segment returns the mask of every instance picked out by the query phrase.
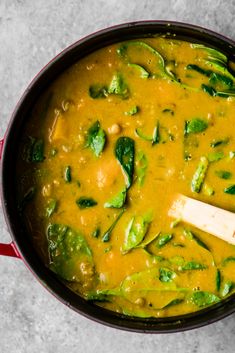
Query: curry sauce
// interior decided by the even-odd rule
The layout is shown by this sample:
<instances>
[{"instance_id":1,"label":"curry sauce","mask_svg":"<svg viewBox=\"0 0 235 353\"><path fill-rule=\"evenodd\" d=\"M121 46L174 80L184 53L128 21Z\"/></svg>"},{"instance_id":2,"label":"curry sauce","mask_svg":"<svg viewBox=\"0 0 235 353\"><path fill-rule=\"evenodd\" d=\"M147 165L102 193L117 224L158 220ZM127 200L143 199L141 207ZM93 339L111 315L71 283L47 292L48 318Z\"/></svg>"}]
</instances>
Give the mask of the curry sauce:
<instances>
[{"instance_id":1,"label":"curry sauce","mask_svg":"<svg viewBox=\"0 0 235 353\"><path fill-rule=\"evenodd\" d=\"M111 310L133 316L144 317L158 317L179 315L195 311L218 302L235 291L235 247L213 236L168 216L168 211L177 192L216 206L235 212L235 78L225 55L214 49L195 44L160 37L143 39L115 44L94 52L69 68L52 84L36 104L22 140L18 161L18 189L20 210L37 249L44 262L74 291L85 298Z\"/></svg>"}]
</instances>

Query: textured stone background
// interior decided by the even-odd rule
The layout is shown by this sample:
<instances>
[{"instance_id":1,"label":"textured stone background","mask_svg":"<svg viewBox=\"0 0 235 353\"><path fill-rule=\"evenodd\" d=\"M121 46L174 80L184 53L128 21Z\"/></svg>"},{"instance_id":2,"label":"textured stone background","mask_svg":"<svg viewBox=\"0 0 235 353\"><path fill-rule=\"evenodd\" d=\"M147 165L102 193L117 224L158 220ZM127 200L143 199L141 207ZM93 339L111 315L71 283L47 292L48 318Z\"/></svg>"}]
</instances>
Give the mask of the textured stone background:
<instances>
[{"instance_id":1,"label":"textured stone background","mask_svg":"<svg viewBox=\"0 0 235 353\"><path fill-rule=\"evenodd\" d=\"M110 25L141 19L168 19L189 22L207 27L235 39L235 0L148 0L76 0L0 0L0 137L4 134L11 114L17 101L32 78L50 59L71 43L87 34ZM235 315L212 325L185 333L162 335L146 335L123 332L96 324L76 314L58 302L38 283L20 260L0 256L0 353L7 353L56 353L73 353L82 352L86 353L155 352L195 353L234 352L235 342ZM0 241L5 242L10 240L2 214L0 209Z\"/></svg>"}]
</instances>

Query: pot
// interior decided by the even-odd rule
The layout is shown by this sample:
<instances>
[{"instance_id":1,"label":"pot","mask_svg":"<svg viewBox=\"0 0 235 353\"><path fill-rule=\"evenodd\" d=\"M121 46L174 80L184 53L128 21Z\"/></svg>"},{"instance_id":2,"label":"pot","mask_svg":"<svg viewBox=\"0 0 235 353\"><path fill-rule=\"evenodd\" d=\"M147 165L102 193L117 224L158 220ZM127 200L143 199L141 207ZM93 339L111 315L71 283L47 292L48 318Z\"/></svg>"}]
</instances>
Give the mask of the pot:
<instances>
[{"instance_id":1,"label":"pot","mask_svg":"<svg viewBox=\"0 0 235 353\"><path fill-rule=\"evenodd\" d=\"M201 43L215 48L226 54L229 59L235 61L235 43L231 40L206 29L191 25L174 22L158 21L144 21L119 25L98 32L78 41L66 49L45 66L28 87L16 107L3 140L0 141L1 174L2 178L1 193L2 205L5 217L12 240L11 244L0 244L0 255L14 256L21 259L41 283L45 287L58 299L72 309L88 318L106 325L125 330L146 333L163 333L176 332L196 328L208 324L232 314L235 310L235 295L207 308L194 313L175 317L161 318L134 318L119 314L100 307L88 302L73 292L60 281L53 272L48 269L43 263L32 243L31 238L19 214L15 200L17 181L15 177L16 173L16 160L19 140L31 110L41 93L47 88L50 83L66 69L80 59L96 50L113 43L136 38L153 36L161 34L178 39Z\"/></svg>"}]
</instances>

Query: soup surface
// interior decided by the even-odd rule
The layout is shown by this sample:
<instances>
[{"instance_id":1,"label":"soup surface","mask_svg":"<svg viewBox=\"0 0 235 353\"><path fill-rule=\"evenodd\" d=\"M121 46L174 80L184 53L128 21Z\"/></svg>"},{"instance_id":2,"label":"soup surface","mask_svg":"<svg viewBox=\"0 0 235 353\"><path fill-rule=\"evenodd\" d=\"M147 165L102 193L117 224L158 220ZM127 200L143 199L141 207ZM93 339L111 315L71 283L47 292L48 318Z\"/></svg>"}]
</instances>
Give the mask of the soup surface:
<instances>
[{"instance_id":1,"label":"soup surface","mask_svg":"<svg viewBox=\"0 0 235 353\"><path fill-rule=\"evenodd\" d=\"M179 193L231 211L235 212L235 79L226 57L218 51L196 44L159 37L120 43L106 47L84 58L65 71L48 89L35 106L24 135L18 161L18 181L19 207L38 251L47 265L74 291L85 298L111 310L138 317L154 317L171 316L192 312L218 302L234 292L235 274L235 247L180 220L170 218L167 213L175 197Z\"/></svg>"}]
</instances>

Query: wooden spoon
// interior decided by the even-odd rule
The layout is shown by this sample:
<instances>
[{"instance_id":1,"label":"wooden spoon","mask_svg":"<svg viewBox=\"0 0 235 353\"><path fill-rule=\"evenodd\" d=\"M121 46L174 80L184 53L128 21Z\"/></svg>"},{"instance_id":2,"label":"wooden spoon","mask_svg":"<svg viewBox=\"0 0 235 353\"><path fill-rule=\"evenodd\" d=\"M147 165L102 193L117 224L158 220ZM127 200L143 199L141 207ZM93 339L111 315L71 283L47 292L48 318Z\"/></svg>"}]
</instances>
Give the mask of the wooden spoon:
<instances>
[{"instance_id":1,"label":"wooden spoon","mask_svg":"<svg viewBox=\"0 0 235 353\"><path fill-rule=\"evenodd\" d=\"M168 215L177 219L179 219L192 225L223 240L231 244L235 245L235 213L230 212L228 211L211 205L179 194L177 196L168 212Z\"/></svg>"}]
</instances>

